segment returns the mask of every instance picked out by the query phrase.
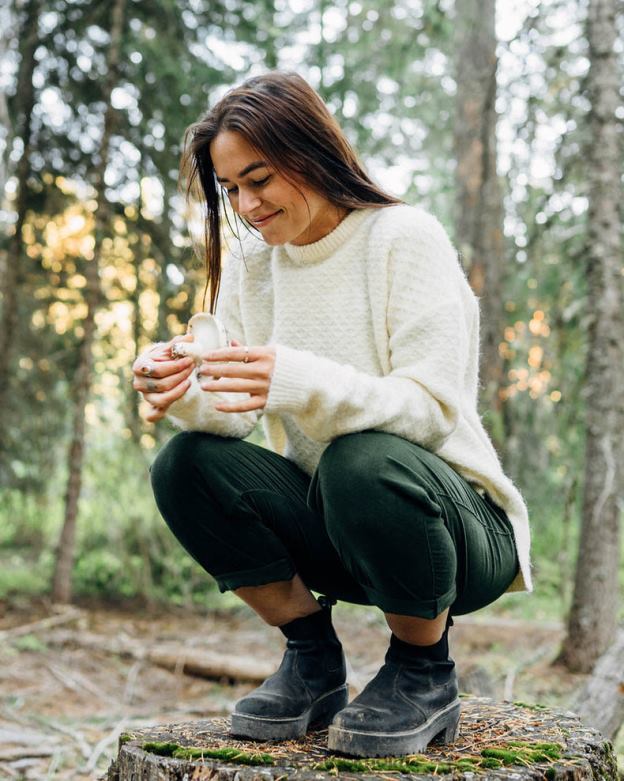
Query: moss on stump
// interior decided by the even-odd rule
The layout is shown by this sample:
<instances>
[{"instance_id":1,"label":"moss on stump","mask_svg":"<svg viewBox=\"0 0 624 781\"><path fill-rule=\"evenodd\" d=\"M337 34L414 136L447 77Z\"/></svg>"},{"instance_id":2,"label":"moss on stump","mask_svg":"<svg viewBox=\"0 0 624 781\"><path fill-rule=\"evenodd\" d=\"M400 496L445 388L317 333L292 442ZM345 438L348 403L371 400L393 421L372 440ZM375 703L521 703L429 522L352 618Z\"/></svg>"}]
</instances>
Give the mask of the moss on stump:
<instances>
[{"instance_id":1,"label":"moss on stump","mask_svg":"<svg viewBox=\"0 0 624 781\"><path fill-rule=\"evenodd\" d=\"M353 759L332 754L326 749L327 730L309 734L304 740L275 743L237 740L229 735L229 718L219 718L139 730L120 736L118 756L109 769L105 781L284 781L330 781L340 775L349 781L398 778L429 779L443 776L454 781L474 779L529 781L547 780L586 781L616 781L618 776L612 744L595 730L585 728L575 714L556 712L545 707L466 696L462 698L462 712L459 738L451 745L430 745L426 753L397 758Z\"/></svg>"}]
</instances>

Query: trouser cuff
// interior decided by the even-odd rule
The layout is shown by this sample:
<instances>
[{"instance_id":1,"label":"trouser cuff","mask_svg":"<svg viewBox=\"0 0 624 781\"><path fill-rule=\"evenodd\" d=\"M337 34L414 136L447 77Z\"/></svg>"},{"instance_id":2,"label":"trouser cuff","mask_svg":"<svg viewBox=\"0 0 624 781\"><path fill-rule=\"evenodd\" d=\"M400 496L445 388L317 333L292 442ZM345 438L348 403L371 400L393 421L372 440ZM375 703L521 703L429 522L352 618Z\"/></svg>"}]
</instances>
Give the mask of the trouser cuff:
<instances>
[{"instance_id":1,"label":"trouser cuff","mask_svg":"<svg viewBox=\"0 0 624 781\"><path fill-rule=\"evenodd\" d=\"M242 587L266 585L270 583L281 581L291 580L297 572L292 560L284 558L268 564L261 567L222 574L214 576L221 593Z\"/></svg>"},{"instance_id":2,"label":"trouser cuff","mask_svg":"<svg viewBox=\"0 0 624 781\"><path fill-rule=\"evenodd\" d=\"M426 600L411 598L394 598L367 586L363 587L371 603L387 613L392 613L429 619L435 618L446 609L450 607L456 598L456 587L454 586L447 592L436 599Z\"/></svg>"}]
</instances>

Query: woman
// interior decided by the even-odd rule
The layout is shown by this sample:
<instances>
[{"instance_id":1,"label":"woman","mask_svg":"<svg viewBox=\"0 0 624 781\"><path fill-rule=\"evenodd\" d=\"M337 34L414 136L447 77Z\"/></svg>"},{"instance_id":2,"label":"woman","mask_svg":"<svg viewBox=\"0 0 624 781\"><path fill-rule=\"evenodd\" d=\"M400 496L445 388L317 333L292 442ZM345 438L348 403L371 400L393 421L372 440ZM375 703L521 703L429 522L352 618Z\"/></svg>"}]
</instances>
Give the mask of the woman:
<instances>
[{"instance_id":1,"label":"woman","mask_svg":"<svg viewBox=\"0 0 624 781\"><path fill-rule=\"evenodd\" d=\"M231 732L242 737L277 740L301 736L312 726L329 726L329 748L352 755L398 755L421 751L439 734L448 742L456 736L460 710L454 666L447 647L451 614L469 613L491 603L507 590L531 590L528 520L523 499L502 470L477 412L478 306L446 233L435 218L386 194L370 180L319 96L296 74L269 73L230 91L190 132L182 168L191 196L198 193L206 204L207 266L216 313L233 337L230 346L205 354L196 379L190 359L171 360L170 343L153 347L136 360L134 385L151 405L150 421L166 416L182 430L160 452L150 473L158 507L181 544L215 579L221 591L232 590L288 639L280 670L235 705ZM384 665L359 695L348 706L344 656L331 622L331 606L337 599L380 607L392 632ZM248 231L239 226L241 240L221 268L220 189ZM261 417L271 450L243 441Z\"/></svg>"}]
</instances>

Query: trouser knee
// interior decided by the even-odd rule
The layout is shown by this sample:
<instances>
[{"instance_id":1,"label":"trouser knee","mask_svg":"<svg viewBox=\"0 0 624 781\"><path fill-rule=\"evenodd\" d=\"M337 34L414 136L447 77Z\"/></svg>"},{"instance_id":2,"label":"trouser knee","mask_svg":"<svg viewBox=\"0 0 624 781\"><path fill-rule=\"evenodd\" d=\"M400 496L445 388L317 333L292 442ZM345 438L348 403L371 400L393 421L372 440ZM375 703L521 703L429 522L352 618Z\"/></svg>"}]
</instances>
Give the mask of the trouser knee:
<instances>
[{"instance_id":1,"label":"trouser knee","mask_svg":"<svg viewBox=\"0 0 624 781\"><path fill-rule=\"evenodd\" d=\"M151 467L150 472L151 483L157 505L164 518L170 527L179 526L186 518L192 521L194 513L201 507L205 509L204 516L210 515L210 499L205 486L210 483L211 466L217 464L219 449L223 447L224 438L202 432L183 431L173 436L161 449Z\"/></svg>"},{"instance_id":2,"label":"trouser knee","mask_svg":"<svg viewBox=\"0 0 624 781\"><path fill-rule=\"evenodd\" d=\"M150 475L152 487L156 496L184 491L193 473L193 467L197 462L199 444L203 435L199 432L184 431L176 434L161 448L150 468Z\"/></svg>"},{"instance_id":3,"label":"trouser knee","mask_svg":"<svg viewBox=\"0 0 624 781\"><path fill-rule=\"evenodd\" d=\"M414 482L413 474L402 484L400 470L392 455L395 437L381 432L366 431L342 436L332 441L321 456L315 479L314 499L325 517L330 538L351 536L355 545L367 540L374 541L375 537L384 533L383 519L391 514L404 516L407 508L413 520L418 514L439 515L440 508L431 493L424 487Z\"/></svg>"},{"instance_id":4,"label":"trouser knee","mask_svg":"<svg viewBox=\"0 0 624 781\"><path fill-rule=\"evenodd\" d=\"M404 443L399 438L380 432L369 431L344 436L333 441L324 452L317 470L313 497L324 516L328 534L346 567L376 603L390 605L389 612L404 612L411 614L410 599L426 613L437 616L443 599L448 601L455 587L456 553L452 540L444 524L443 511L435 493L429 488L424 470L404 468L401 453Z\"/></svg>"}]
</instances>

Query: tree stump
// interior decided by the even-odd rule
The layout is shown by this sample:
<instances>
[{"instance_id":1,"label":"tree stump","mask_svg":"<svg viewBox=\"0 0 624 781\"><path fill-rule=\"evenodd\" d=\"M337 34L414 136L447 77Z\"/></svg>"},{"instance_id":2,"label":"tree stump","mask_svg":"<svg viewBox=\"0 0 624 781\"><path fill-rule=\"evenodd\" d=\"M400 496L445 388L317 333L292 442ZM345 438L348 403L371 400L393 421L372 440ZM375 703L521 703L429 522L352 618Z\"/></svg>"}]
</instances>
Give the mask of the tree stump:
<instances>
[{"instance_id":1,"label":"tree stump","mask_svg":"<svg viewBox=\"0 0 624 781\"><path fill-rule=\"evenodd\" d=\"M349 781L385 781L406 775L413 779L429 779L445 775L455 781L473 779L528 781L564 779L568 781L617 781L618 775L612 744L597 731L583 727L578 716L570 712L556 712L543 706L504 702L473 696L463 696L459 738L451 745L430 745L426 753L403 758L353 759L330 754L326 747L327 730L308 734L304 740L274 743L237 740L229 735L229 718L219 718L139 730L120 736L118 755L109 768L105 781L286 781L331 781L341 775Z\"/></svg>"}]
</instances>

